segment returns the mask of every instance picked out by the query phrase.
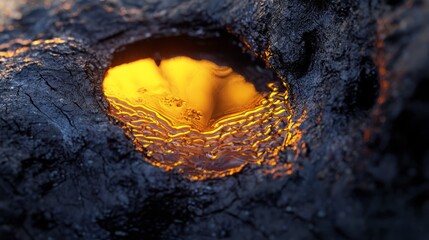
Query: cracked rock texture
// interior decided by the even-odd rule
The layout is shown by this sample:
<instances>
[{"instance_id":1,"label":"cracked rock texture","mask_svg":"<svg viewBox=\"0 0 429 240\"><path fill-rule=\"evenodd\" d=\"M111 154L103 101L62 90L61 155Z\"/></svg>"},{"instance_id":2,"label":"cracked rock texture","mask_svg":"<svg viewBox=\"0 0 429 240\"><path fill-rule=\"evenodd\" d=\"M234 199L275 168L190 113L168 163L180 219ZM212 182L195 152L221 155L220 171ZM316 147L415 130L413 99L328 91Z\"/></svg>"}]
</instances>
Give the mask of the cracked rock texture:
<instances>
[{"instance_id":1,"label":"cracked rock texture","mask_svg":"<svg viewBox=\"0 0 429 240\"><path fill-rule=\"evenodd\" d=\"M429 98L429 1L325 0L263 0L160 0L16 1L12 4L5 0L0 5L0 239L330 239L427 239L429 232ZM305 118L299 129L303 132L300 148L284 152L281 161L293 159L298 167L291 175L276 177L262 173L263 167L251 166L232 176L214 180L190 182L174 172L166 172L145 162L143 156L134 150L132 142L106 113L107 107L100 88L102 79L112 60L112 54L123 46L143 39L184 35L199 37L211 37L226 31L245 45L248 52L267 61L270 67L290 84L295 119Z\"/></svg>"}]
</instances>

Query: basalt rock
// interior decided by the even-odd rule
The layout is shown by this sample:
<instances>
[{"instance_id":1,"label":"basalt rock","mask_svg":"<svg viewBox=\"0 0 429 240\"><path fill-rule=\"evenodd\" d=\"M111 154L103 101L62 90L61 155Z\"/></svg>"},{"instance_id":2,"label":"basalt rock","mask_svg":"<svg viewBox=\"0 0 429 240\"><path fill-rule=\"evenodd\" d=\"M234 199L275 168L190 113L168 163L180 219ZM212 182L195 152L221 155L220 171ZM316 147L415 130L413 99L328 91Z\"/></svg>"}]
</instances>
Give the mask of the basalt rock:
<instances>
[{"instance_id":1,"label":"basalt rock","mask_svg":"<svg viewBox=\"0 0 429 240\"><path fill-rule=\"evenodd\" d=\"M0 33L0 239L230 239L423 239L428 236L429 208L429 127L429 102L427 97L429 70L429 7L427 1L344 1L272 0L220 1L216 0L78 1L45 0L2 3ZM104 75L111 64L113 55L128 45L142 40L183 36L210 38L226 35L240 43L246 54L261 60L289 84L295 121L301 120L299 145L281 153L281 162L294 162L294 172L267 174L262 166L250 165L235 175L204 181L190 181L175 171L166 172L146 162L144 155L135 150L131 139L125 135L119 124L109 117L101 86Z\"/></svg>"}]
</instances>

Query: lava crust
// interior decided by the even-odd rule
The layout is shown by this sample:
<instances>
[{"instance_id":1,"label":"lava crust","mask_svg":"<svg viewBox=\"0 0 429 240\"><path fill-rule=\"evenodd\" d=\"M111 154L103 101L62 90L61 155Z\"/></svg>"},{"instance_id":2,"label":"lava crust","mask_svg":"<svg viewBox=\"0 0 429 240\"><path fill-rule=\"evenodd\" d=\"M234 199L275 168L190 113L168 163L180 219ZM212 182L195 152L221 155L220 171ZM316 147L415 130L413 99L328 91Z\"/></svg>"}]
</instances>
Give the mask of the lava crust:
<instances>
[{"instance_id":1,"label":"lava crust","mask_svg":"<svg viewBox=\"0 0 429 240\"><path fill-rule=\"evenodd\" d=\"M427 1L359 1L341 0L319 1L297 0L284 1L152 0L143 1L109 0L68 1L56 0L32 1L0 1L0 239L220 239L423 239L428 236L429 208L428 96L429 60L429 7ZM244 53L261 62L288 85L292 123L299 123L290 134L296 143L279 152L277 165L249 165L234 175L203 181L190 181L175 171L165 171L148 163L123 130L121 124L109 115L109 107L102 90L103 79L108 69L116 64L115 55L126 47L145 40L190 37L202 40L226 35L239 41Z\"/></svg>"}]
</instances>

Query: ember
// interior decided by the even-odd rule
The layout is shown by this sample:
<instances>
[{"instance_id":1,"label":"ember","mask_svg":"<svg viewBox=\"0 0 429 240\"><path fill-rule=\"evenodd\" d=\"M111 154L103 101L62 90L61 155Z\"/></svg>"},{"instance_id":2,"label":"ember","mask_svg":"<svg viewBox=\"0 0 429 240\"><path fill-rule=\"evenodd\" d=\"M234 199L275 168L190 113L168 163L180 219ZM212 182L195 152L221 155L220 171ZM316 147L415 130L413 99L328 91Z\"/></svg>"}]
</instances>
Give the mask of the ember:
<instances>
[{"instance_id":1,"label":"ember","mask_svg":"<svg viewBox=\"0 0 429 240\"><path fill-rule=\"evenodd\" d=\"M163 60L158 67L153 59L148 58L114 67L109 70L103 83L104 92L110 105L110 114L124 124L124 129L134 137L134 142L138 150L146 153L149 162L166 170L176 169L189 178L195 180L224 176L240 171L247 163L260 163L267 158L278 158L278 153L284 146L291 114L287 102L288 93L277 83L268 84L270 91L258 93L252 83L247 82L243 76L233 71L230 67L220 66L206 60L194 60L184 56Z\"/></svg>"}]
</instances>

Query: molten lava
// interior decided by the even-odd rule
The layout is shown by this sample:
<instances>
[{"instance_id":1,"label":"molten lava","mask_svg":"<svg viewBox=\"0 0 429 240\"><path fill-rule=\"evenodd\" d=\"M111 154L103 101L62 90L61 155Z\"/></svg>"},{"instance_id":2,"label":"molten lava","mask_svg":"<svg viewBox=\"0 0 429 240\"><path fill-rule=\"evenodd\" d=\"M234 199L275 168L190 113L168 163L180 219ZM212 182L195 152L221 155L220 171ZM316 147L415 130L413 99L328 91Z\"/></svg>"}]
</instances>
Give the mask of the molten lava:
<instances>
[{"instance_id":1,"label":"molten lava","mask_svg":"<svg viewBox=\"0 0 429 240\"><path fill-rule=\"evenodd\" d=\"M245 78L228 67L220 66L206 60L196 60L186 57L177 57L161 61L159 67L153 59L148 58L111 68L104 79L103 86L104 93L110 105L109 114L124 124L124 129L133 137L136 148L147 155L147 161L166 170L176 169L187 177L194 180L220 177L240 171L247 163L260 163L265 159L278 159L278 153L285 145L291 115L287 102L287 91L279 91L280 87L273 83L268 84L271 92L258 93L252 83L247 82Z\"/></svg>"},{"instance_id":2,"label":"molten lava","mask_svg":"<svg viewBox=\"0 0 429 240\"><path fill-rule=\"evenodd\" d=\"M255 89L254 85L247 82L241 75L234 73L231 68L218 66L210 61L198 61L185 57L177 57L172 59L162 61L162 64L158 67L153 59L144 59L114 68L109 71L104 81L105 94L126 101L133 106L143 106L166 117L172 126L188 126L202 131L211 129L212 123L226 115L243 111L257 106L262 97Z\"/></svg>"}]
</instances>

